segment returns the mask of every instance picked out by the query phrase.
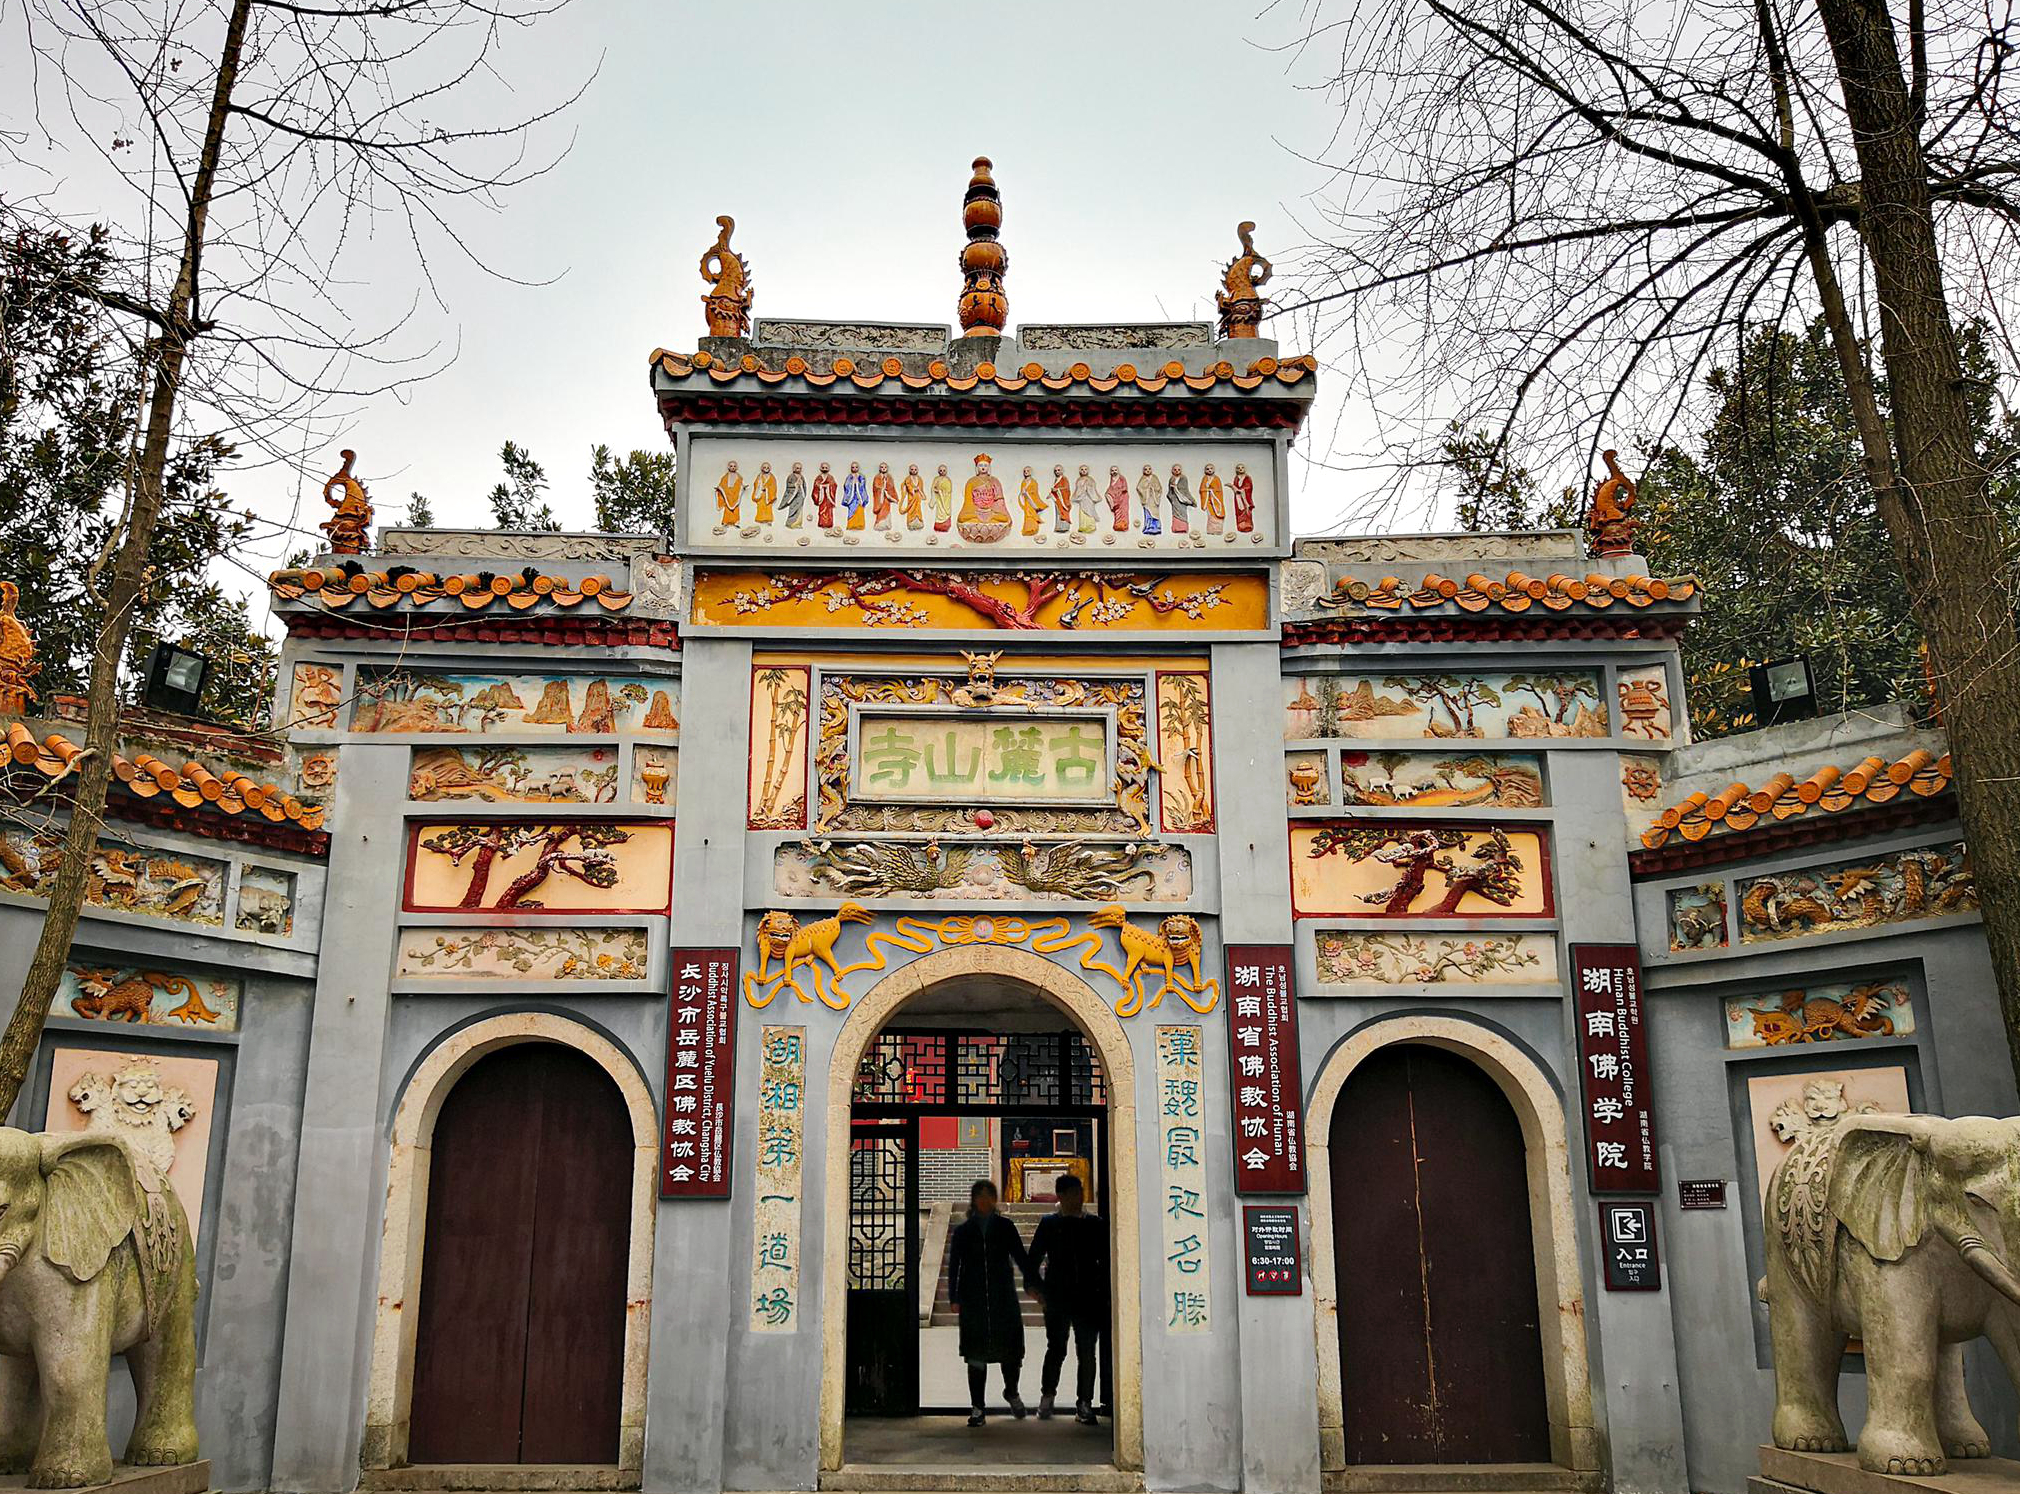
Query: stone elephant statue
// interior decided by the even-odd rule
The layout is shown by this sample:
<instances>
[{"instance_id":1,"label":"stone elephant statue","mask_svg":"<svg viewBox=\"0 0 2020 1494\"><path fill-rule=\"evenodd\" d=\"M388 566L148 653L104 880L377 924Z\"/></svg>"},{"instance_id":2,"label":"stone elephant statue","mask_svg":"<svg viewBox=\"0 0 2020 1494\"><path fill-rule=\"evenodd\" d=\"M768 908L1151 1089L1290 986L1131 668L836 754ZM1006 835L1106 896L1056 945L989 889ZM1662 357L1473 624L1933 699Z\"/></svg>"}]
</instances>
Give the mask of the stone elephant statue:
<instances>
[{"instance_id":1,"label":"stone elephant statue","mask_svg":"<svg viewBox=\"0 0 2020 1494\"><path fill-rule=\"evenodd\" d=\"M193 1410L195 1275L192 1235L178 1196L159 1168L121 1138L100 1133L37 1134L0 1126L0 1357L0 1472L27 1472L31 1488L66 1488L106 1482L114 1471L107 1438L106 1382L111 1355L124 1352L137 1396L136 1419L123 1461L136 1465L173 1465L195 1461L198 1449Z\"/></svg>"},{"instance_id":2,"label":"stone elephant statue","mask_svg":"<svg viewBox=\"0 0 2020 1494\"><path fill-rule=\"evenodd\" d=\"M1947 1457L1986 1457L1989 1436L1971 1412L1963 1384L1963 1345L1978 1336L1989 1336L2009 1375L2020 1385L2020 1282L2009 1263L2020 1250L2020 1120L1856 1113L1803 1134L1772 1177L1765 1215L1766 1273L1761 1290L1769 1308L1776 1386L1774 1445L1789 1450L1842 1451L1848 1446L1837 1398L1839 1366L1849 1335L1863 1340L1869 1412L1858 1443L1858 1463L1869 1471L1924 1476L1945 1472Z\"/></svg>"}]
</instances>

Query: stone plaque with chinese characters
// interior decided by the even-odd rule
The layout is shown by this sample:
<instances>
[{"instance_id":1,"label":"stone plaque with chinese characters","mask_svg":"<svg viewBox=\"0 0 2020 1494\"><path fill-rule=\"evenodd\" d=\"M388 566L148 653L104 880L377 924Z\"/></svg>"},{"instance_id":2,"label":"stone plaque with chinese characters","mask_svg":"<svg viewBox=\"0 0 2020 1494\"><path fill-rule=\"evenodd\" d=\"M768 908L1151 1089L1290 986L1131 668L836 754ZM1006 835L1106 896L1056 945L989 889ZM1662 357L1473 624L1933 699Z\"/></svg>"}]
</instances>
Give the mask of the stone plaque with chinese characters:
<instances>
[{"instance_id":1,"label":"stone plaque with chinese characters","mask_svg":"<svg viewBox=\"0 0 2020 1494\"><path fill-rule=\"evenodd\" d=\"M1660 1190L1649 1066L1642 1022L1638 952L1633 945L1573 945L1571 951L1590 1189L1593 1193L1653 1193Z\"/></svg>"},{"instance_id":2,"label":"stone plaque with chinese characters","mask_svg":"<svg viewBox=\"0 0 2020 1494\"><path fill-rule=\"evenodd\" d=\"M734 948L675 948L670 951L671 978L665 1132L662 1141L661 1198L725 1198L730 1195L730 1161L733 1107L735 1025L738 951Z\"/></svg>"},{"instance_id":3,"label":"stone plaque with chinese characters","mask_svg":"<svg viewBox=\"0 0 2020 1494\"><path fill-rule=\"evenodd\" d=\"M899 714L863 710L856 729L856 798L867 801L945 801L1048 804L1065 803L1098 804L1111 797L1113 717L1105 713L1068 715Z\"/></svg>"},{"instance_id":4,"label":"stone plaque with chinese characters","mask_svg":"<svg viewBox=\"0 0 2020 1494\"><path fill-rule=\"evenodd\" d=\"M1227 949L1230 1080L1233 1092L1232 1137L1236 1190L1243 1194L1298 1194L1306 1189L1297 1026L1292 980L1292 951L1289 945L1230 945Z\"/></svg>"},{"instance_id":5,"label":"stone plaque with chinese characters","mask_svg":"<svg viewBox=\"0 0 2020 1494\"><path fill-rule=\"evenodd\" d=\"M796 1333L800 1322L799 1265L806 1059L806 1028L769 1025L762 1028L754 1215L753 1258L749 1327L755 1333Z\"/></svg>"},{"instance_id":6,"label":"stone plaque with chinese characters","mask_svg":"<svg viewBox=\"0 0 2020 1494\"><path fill-rule=\"evenodd\" d=\"M1161 1154L1159 1205L1164 1259L1162 1309L1166 1330L1173 1333L1203 1333L1211 1330L1206 1168L1204 1158L1206 1111L1202 1028L1191 1025L1169 1025L1155 1029L1157 1097Z\"/></svg>"}]
</instances>

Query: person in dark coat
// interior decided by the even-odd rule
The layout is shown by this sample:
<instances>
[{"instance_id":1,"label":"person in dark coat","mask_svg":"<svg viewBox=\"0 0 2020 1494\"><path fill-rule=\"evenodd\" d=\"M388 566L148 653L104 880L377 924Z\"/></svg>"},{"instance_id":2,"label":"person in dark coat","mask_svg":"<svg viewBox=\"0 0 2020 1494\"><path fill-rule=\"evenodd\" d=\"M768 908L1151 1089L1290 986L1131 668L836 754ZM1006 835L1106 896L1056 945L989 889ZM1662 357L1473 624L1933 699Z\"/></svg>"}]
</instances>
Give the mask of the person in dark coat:
<instances>
[{"instance_id":1,"label":"person in dark coat","mask_svg":"<svg viewBox=\"0 0 2020 1494\"><path fill-rule=\"evenodd\" d=\"M1001 1364L1006 1398L1015 1418L1022 1419L1028 1411L1019 1394L1018 1381L1025 1349L1019 1281L1032 1285L1027 1255L1015 1224L998 1212L998 1191L993 1183L983 1178L972 1186L968 1218L953 1231L949 1243L949 1296L959 1313L959 1350L967 1365L971 1399L970 1427L983 1425L986 1366Z\"/></svg>"},{"instance_id":2,"label":"person in dark coat","mask_svg":"<svg viewBox=\"0 0 2020 1494\"><path fill-rule=\"evenodd\" d=\"M1060 1176L1055 1185L1059 1209L1043 1218L1036 1227L1029 1255L1031 1273L1038 1277L1046 1331L1046 1350L1042 1363L1039 1419L1050 1419L1070 1334L1076 1355L1076 1421L1091 1426L1097 1421L1092 1407L1100 1335L1106 1329L1109 1309L1109 1264L1105 1223L1084 1209L1084 1189L1077 1176Z\"/></svg>"}]
</instances>

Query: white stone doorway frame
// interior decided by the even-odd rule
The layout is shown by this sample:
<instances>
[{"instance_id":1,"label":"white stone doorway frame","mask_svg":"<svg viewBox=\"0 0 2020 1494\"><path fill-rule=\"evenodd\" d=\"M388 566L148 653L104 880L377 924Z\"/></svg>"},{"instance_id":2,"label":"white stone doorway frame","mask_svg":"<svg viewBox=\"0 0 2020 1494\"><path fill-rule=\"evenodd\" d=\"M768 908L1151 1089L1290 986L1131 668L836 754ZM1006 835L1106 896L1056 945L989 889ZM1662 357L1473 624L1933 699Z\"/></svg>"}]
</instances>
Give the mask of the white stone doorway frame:
<instances>
[{"instance_id":1,"label":"white stone doorway frame","mask_svg":"<svg viewBox=\"0 0 2020 1494\"><path fill-rule=\"evenodd\" d=\"M908 1001L934 987L976 975L1013 982L1063 1012L1100 1055L1108 1096L1111 1266L1113 1275L1114 1459L1119 1470L1141 1470L1144 1461L1141 1408L1142 1330L1138 1213L1135 1066L1128 1036L1107 1002L1070 971L1042 957L1014 947L974 946L940 950L920 957L890 973L854 1004L833 1045L828 1088L830 1116L825 1145L825 1219L848 1219L848 1109L858 1067L871 1042ZM842 1467L846 1376L846 1231L828 1230L822 1266L822 1375L820 1405L820 1467L826 1473Z\"/></svg>"},{"instance_id":2,"label":"white stone doorway frame","mask_svg":"<svg viewBox=\"0 0 2020 1494\"><path fill-rule=\"evenodd\" d=\"M1439 1048L1466 1058L1490 1076L1510 1101L1524 1140L1551 1455L1555 1464L1579 1472L1597 1472L1599 1460L1584 1332L1585 1310L1568 1163L1566 1123L1560 1098L1542 1070L1512 1042L1488 1028L1456 1018L1421 1015L1381 1020L1346 1037L1326 1058L1306 1107L1318 1392L1322 1469L1331 1473L1346 1469L1338 1282L1335 1274L1330 1142L1334 1109L1345 1083L1360 1064L1378 1049L1402 1042Z\"/></svg>"},{"instance_id":3,"label":"white stone doorway frame","mask_svg":"<svg viewBox=\"0 0 2020 1494\"><path fill-rule=\"evenodd\" d=\"M634 1146L627 1264L618 1468L632 1474L642 1469L653 1239L659 1151L657 1115L649 1089L631 1058L604 1036L576 1021L548 1013L518 1012L482 1019L444 1037L424 1058L405 1087L393 1119L361 1464L364 1469L398 1468L407 1463L418 1310L424 1248L432 1138L441 1107L458 1080L483 1056L518 1044L548 1042L574 1049L598 1064L616 1084L630 1118Z\"/></svg>"}]
</instances>

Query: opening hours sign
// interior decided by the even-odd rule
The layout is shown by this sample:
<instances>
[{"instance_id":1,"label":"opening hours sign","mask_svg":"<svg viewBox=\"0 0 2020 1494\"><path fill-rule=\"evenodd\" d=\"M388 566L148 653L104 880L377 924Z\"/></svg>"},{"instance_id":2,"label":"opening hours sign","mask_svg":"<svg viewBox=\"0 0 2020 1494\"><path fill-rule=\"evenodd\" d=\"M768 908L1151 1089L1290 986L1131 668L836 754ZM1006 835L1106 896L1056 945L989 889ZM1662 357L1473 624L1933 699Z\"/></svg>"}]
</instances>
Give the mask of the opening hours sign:
<instances>
[{"instance_id":1,"label":"opening hours sign","mask_svg":"<svg viewBox=\"0 0 2020 1494\"><path fill-rule=\"evenodd\" d=\"M1239 1194L1301 1194L1306 1191L1301 1085L1291 947L1287 945L1228 945L1226 955L1235 1181Z\"/></svg>"},{"instance_id":2,"label":"opening hours sign","mask_svg":"<svg viewBox=\"0 0 2020 1494\"><path fill-rule=\"evenodd\" d=\"M1653 1193L1660 1190L1653 1124L1650 1073L1642 1015L1638 952L1634 945L1573 945L1571 951L1590 1189L1594 1193Z\"/></svg>"},{"instance_id":3,"label":"opening hours sign","mask_svg":"<svg viewBox=\"0 0 2020 1494\"><path fill-rule=\"evenodd\" d=\"M669 1037L661 1166L661 1198L729 1198L738 952L734 947L675 948L670 951Z\"/></svg>"}]
</instances>

